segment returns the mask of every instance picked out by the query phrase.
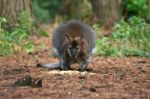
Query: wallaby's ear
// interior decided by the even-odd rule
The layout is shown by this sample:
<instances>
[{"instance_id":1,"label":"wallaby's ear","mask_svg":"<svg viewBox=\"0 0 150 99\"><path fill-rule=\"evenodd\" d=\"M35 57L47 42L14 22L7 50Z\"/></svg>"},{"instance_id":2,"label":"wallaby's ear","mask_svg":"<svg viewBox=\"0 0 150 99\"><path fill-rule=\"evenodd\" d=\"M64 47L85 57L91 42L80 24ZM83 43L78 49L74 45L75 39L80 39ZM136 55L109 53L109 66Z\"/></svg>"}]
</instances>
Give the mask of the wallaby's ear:
<instances>
[{"instance_id":1,"label":"wallaby's ear","mask_svg":"<svg viewBox=\"0 0 150 99\"><path fill-rule=\"evenodd\" d=\"M83 42L83 35L81 35L80 41L79 45L80 44Z\"/></svg>"},{"instance_id":2,"label":"wallaby's ear","mask_svg":"<svg viewBox=\"0 0 150 99\"><path fill-rule=\"evenodd\" d=\"M69 42L69 38L68 35L65 35L65 39L68 43Z\"/></svg>"}]
</instances>

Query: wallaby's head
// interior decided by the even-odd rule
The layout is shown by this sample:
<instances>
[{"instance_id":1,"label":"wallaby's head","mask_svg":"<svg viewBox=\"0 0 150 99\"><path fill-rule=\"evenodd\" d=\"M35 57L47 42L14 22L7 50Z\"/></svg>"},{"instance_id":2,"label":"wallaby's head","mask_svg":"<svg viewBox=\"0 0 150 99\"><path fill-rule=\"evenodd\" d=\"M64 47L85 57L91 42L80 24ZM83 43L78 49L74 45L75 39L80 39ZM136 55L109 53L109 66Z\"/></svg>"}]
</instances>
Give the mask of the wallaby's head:
<instances>
[{"instance_id":1,"label":"wallaby's head","mask_svg":"<svg viewBox=\"0 0 150 99\"><path fill-rule=\"evenodd\" d=\"M70 57L75 58L77 58L78 55L81 50L81 44L83 41L83 37L82 36L72 37L68 35L66 35L65 37L67 44L66 42L67 46L67 51L70 56Z\"/></svg>"}]
</instances>

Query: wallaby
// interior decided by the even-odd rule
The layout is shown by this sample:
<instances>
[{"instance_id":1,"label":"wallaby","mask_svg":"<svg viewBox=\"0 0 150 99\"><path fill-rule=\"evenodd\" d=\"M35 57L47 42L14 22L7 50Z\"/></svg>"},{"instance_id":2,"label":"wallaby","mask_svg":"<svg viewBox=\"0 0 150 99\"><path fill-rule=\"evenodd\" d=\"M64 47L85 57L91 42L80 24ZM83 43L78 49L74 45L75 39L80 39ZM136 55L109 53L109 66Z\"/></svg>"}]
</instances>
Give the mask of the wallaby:
<instances>
[{"instance_id":1,"label":"wallaby","mask_svg":"<svg viewBox=\"0 0 150 99\"><path fill-rule=\"evenodd\" d=\"M94 50L95 46L95 33L93 29L79 21L75 20L73 20L66 22L67 23L61 25L57 28L56 29L53 34L52 39L53 52L57 55L59 59L59 63L57 64L40 64L37 66L41 67L45 67L50 69L54 69L59 68L63 70L67 70L71 69L70 65L74 63L78 63L81 65L79 69L80 71L84 71L87 70L87 65L88 67L91 57L91 56Z\"/></svg>"}]
</instances>

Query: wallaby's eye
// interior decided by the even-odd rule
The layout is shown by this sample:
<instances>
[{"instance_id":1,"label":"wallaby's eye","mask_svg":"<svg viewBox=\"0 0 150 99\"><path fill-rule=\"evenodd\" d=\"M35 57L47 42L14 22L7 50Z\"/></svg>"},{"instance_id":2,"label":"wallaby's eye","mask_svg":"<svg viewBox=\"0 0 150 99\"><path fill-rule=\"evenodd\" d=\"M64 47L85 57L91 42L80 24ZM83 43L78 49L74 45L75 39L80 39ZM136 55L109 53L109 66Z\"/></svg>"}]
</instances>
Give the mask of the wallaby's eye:
<instances>
[{"instance_id":1,"label":"wallaby's eye","mask_svg":"<svg viewBox=\"0 0 150 99\"><path fill-rule=\"evenodd\" d=\"M77 46L77 50L78 49L81 47Z\"/></svg>"},{"instance_id":2,"label":"wallaby's eye","mask_svg":"<svg viewBox=\"0 0 150 99\"><path fill-rule=\"evenodd\" d=\"M69 49L72 49L72 46L69 46Z\"/></svg>"}]
</instances>

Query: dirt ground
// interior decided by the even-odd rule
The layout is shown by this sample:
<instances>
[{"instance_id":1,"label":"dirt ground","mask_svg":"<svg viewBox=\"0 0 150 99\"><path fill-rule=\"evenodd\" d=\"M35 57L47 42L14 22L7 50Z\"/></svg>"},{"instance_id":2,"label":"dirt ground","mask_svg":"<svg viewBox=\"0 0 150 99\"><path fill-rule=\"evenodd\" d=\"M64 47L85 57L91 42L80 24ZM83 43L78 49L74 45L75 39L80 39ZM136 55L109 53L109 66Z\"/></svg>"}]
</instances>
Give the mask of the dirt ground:
<instances>
[{"instance_id":1,"label":"dirt ground","mask_svg":"<svg viewBox=\"0 0 150 99\"><path fill-rule=\"evenodd\" d=\"M93 69L88 72L81 72L77 71L78 66L73 66L74 70L70 71L51 70L35 67L39 63L56 63L57 59L50 56L51 49L50 42L50 38L38 38L38 42L44 42L48 46L45 50L34 52L36 53L31 53L27 55L21 55L6 57L0 57L0 99L150 99L150 59L148 58L131 57L121 58L110 58L98 57L94 57L92 62L89 67ZM11 86L16 80L28 75L34 78L42 78L42 87L34 88L29 86L21 87L13 87ZM34 39L37 40L37 38Z\"/></svg>"}]
</instances>

